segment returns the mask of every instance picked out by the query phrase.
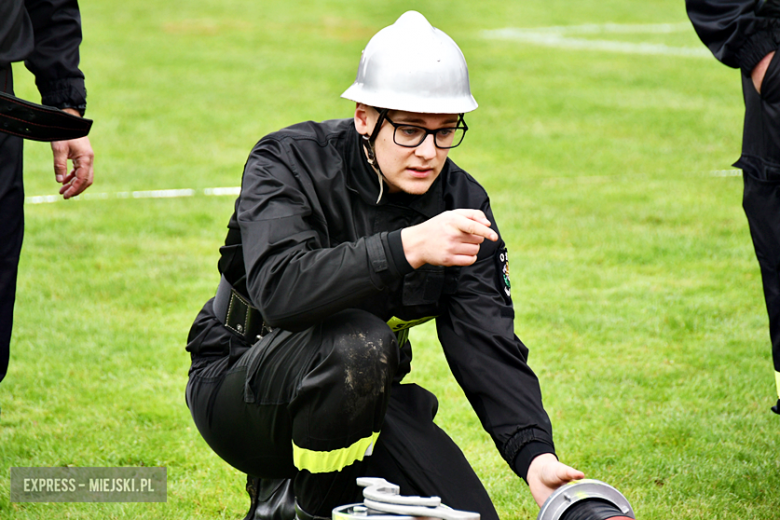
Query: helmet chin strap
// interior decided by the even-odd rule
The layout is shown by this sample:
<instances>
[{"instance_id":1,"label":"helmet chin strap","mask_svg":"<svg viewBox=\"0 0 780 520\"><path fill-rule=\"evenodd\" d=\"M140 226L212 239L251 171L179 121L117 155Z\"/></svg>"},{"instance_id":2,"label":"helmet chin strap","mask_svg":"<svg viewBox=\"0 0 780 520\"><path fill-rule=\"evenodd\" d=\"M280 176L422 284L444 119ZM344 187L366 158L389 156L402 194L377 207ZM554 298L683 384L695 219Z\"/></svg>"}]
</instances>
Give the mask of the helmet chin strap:
<instances>
[{"instance_id":1,"label":"helmet chin strap","mask_svg":"<svg viewBox=\"0 0 780 520\"><path fill-rule=\"evenodd\" d=\"M379 203L382 197L383 193L384 180L385 178L377 162L374 147L374 143L381 128L388 110L389 109L382 109L380 110L372 107L380 113L371 135L361 135L363 141L363 145L367 156L367 160L377 175L379 184L379 194L376 203Z\"/></svg>"}]
</instances>

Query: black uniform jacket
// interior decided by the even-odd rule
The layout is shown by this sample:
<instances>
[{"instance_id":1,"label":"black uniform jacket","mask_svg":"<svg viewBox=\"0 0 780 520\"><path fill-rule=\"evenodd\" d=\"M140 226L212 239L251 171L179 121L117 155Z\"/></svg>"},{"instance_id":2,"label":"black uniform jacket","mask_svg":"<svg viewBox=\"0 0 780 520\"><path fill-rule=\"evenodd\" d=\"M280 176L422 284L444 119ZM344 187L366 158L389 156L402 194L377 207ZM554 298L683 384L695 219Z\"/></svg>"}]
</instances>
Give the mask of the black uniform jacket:
<instances>
[{"instance_id":1,"label":"black uniform jacket","mask_svg":"<svg viewBox=\"0 0 780 520\"><path fill-rule=\"evenodd\" d=\"M773 5L774 0L767 1L747 0L686 0L686 6L689 17L699 37L719 61L733 68L740 68L748 76L758 62L770 52L776 50L780 41L780 21L775 16Z\"/></svg>"},{"instance_id":2,"label":"black uniform jacket","mask_svg":"<svg viewBox=\"0 0 780 520\"><path fill-rule=\"evenodd\" d=\"M538 380L526 363L528 350L512 331L514 314L508 289L504 242L483 242L476 264L458 269L425 265L414 271L405 259L400 236L401 229L424 221L444 211L459 208L482 209L498 233L486 192L472 177L449 160L426 195L384 194L378 203L379 178L367 163L353 119L300 124L266 136L255 146L245 166L241 194L237 199L225 246L221 248L220 271L238 291L244 293L262 313L268 326L300 331L346 308L364 309L384 319L397 331L407 372L412 350L405 327L425 318L435 317L439 338L452 371L483 424L512 468L524 478L533 456L554 452L550 420L543 408Z\"/></svg>"},{"instance_id":3,"label":"black uniform jacket","mask_svg":"<svg viewBox=\"0 0 780 520\"><path fill-rule=\"evenodd\" d=\"M25 66L36 76L36 84L42 96L42 104L59 108L75 108L83 114L86 107L86 93L83 74L79 69L79 48L82 38L80 15L77 0L0 0L0 69L8 67L10 63L25 60Z\"/></svg>"},{"instance_id":4,"label":"black uniform jacket","mask_svg":"<svg viewBox=\"0 0 780 520\"><path fill-rule=\"evenodd\" d=\"M769 63L759 94L752 82L751 73L755 67L766 55L780 47L780 0L688 0L686 4L689 16L700 38L710 49L718 60L729 66L741 69L745 114L741 157L734 165L759 180L776 179L780 177L780 52Z\"/></svg>"}]
</instances>

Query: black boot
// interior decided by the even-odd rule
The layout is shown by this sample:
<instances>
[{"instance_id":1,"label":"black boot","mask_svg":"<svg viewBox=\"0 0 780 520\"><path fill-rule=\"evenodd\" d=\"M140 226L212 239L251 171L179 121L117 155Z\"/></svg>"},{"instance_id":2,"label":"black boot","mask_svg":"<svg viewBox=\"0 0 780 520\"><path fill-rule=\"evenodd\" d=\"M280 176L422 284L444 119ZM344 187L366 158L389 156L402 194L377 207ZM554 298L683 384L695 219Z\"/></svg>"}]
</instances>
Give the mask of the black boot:
<instances>
[{"instance_id":1,"label":"black boot","mask_svg":"<svg viewBox=\"0 0 780 520\"><path fill-rule=\"evenodd\" d=\"M306 512L300 508L296 501L295 506L295 520L330 520L330 518L312 515Z\"/></svg>"},{"instance_id":2,"label":"black boot","mask_svg":"<svg viewBox=\"0 0 780 520\"><path fill-rule=\"evenodd\" d=\"M248 475L246 488L251 500L250 508L244 520L295 520L295 499L291 479L262 479Z\"/></svg>"},{"instance_id":3,"label":"black boot","mask_svg":"<svg viewBox=\"0 0 780 520\"><path fill-rule=\"evenodd\" d=\"M780 399L778 399L778 401L776 405L772 407L771 408L772 411L777 414L780 414Z\"/></svg>"}]
</instances>

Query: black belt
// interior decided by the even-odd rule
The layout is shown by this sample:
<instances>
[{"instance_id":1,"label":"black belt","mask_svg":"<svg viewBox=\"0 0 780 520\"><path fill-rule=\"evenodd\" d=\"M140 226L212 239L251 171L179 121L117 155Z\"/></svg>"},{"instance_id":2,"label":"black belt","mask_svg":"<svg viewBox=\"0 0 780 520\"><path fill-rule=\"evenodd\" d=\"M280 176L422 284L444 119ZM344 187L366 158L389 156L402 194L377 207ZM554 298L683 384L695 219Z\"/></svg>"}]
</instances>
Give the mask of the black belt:
<instances>
[{"instance_id":1,"label":"black belt","mask_svg":"<svg viewBox=\"0 0 780 520\"><path fill-rule=\"evenodd\" d=\"M215 315L224 326L245 339L250 344L254 344L272 329L266 326L259 310L253 307L249 301L238 293L222 275L213 303Z\"/></svg>"},{"instance_id":2,"label":"black belt","mask_svg":"<svg viewBox=\"0 0 780 520\"><path fill-rule=\"evenodd\" d=\"M86 136L91 128L92 120L72 115L59 109L29 102L0 91L0 132L6 133L27 139L39 141L57 141L74 139Z\"/></svg>"}]
</instances>

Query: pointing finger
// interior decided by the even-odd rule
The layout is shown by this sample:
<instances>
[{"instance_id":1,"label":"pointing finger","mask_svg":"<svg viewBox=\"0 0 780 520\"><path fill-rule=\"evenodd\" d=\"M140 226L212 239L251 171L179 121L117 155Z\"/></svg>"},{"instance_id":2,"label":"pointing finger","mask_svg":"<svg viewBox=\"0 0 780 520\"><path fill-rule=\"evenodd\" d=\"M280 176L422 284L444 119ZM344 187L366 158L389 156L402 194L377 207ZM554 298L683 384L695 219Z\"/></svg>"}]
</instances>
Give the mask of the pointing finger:
<instances>
[{"instance_id":1,"label":"pointing finger","mask_svg":"<svg viewBox=\"0 0 780 520\"><path fill-rule=\"evenodd\" d=\"M495 242L498 238L497 233L488 227L488 226L474 220L466 220L458 227L462 232L479 237L481 237Z\"/></svg>"}]
</instances>

